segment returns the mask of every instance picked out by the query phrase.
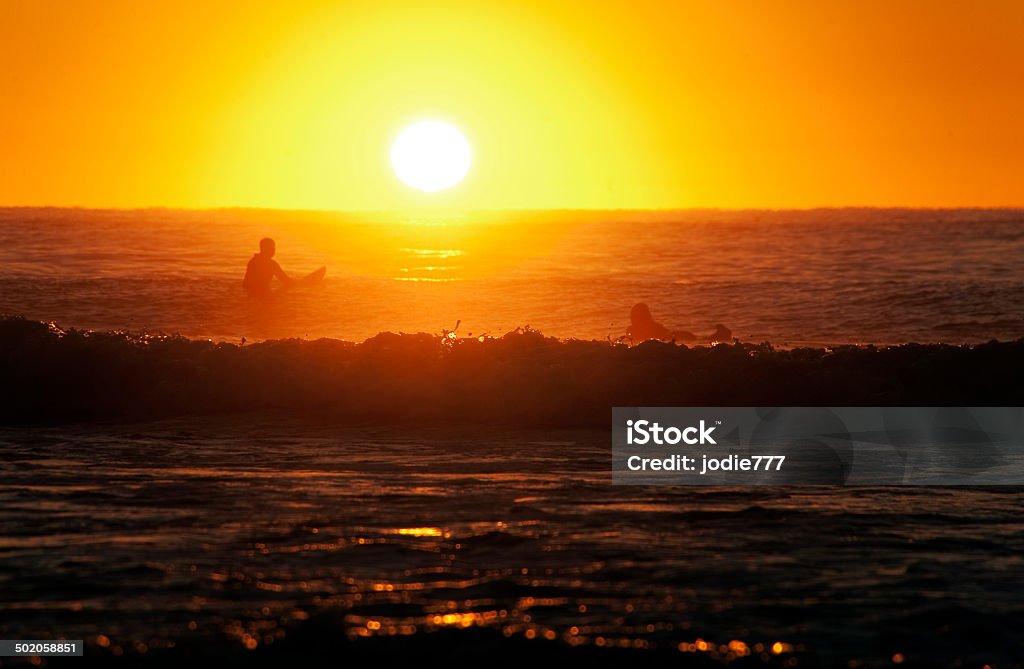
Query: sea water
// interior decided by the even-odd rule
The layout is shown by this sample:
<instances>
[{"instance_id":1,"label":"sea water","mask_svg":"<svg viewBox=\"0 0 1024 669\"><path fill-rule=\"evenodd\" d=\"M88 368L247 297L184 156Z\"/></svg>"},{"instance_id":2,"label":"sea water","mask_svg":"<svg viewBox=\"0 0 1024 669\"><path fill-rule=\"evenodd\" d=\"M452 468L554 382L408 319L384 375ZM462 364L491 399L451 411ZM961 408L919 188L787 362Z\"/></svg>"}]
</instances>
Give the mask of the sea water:
<instances>
[{"instance_id":1,"label":"sea water","mask_svg":"<svg viewBox=\"0 0 1024 669\"><path fill-rule=\"evenodd\" d=\"M782 665L795 655L802 666L876 666L901 653L924 666L1012 666L1024 653L1019 631L1024 587L1024 493L1012 488L758 487L612 486L608 436L603 430L363 427L319 421L238 416L25 430L0 429L0 633L6 638L84 638L91 652L139 657L186 644L199 654L248 652L311 637L334 653L346 638L395 644L457 630L449 650L483 640L493 654L504 654L498 642L517 640L653 654L666 666L677 666L687 652L727 662L729 644Z\"/></svg>"},{"instance_id":2,"label":"sea water","mask_svg":"<svg viewBox=\"0 0 1024 669\"><path fill-rule=\"evenodd\" d=\"M220 211L29 209L0 209L0 311L70 327L173 333L229 341L290 337L362 340L382 331L439 333L457 327L456 336L499 335L525 325L559 338L614 339L626 333L631 305L645 301L659 323L705 336L724 323L741 340L788 346L802 344L934 342L968 343L1024 337L1024 212L1008 210L894 210L852 209L758 212L526 212L399 215L225 210ZM246 263L264 236L276 238L280 265L295 277L326 264L328 274L321 287L284 294L270 306L251 303L240 289Z\"/></svg>"},{"instance_id":3,"label":"sea water","mask_svg":"<svg viewBox=\"0 0 1024 669\"><path fill-rule=\"evenodd\" d=\"M677 666L683 655L724 664L743 657L781 666L881 666L898 658L928 666L1011 666L1024 656L1019 633L1024 587L1022 492L1014 488L680 487L611 486L611 431L505 425L482 428L470 419L441 426L274 415L260 413L65 425L73 416L49 415L54 427L0 427L0 637L83 639L99 667L118 654L131 662L160 652L252 658L273 647L346 658L361 647L407 659L434 638L434 651L512 658L524 646L592 650L591 663ZM607 340L625 333L630 306L643 300L665 326L706 333L722 322L740 339L784 346L805 343L975 342L1024 337L1024 215L1011 211L838 210L795 212L556 213L393 216L232 210L211 212L9 209L0 211L0 310L73 328L176 333L231 342L278 337L364 339L385 331L497 335L527 324L555 337ZM321 288L285 294L268 305L248 302L240 289L245 264L264 235L276 238L282 267L296 275L329 266ZM79 354L71 372L55 360L37 381L56 394L91 383L93 353L109 359L110 345L67 339ZM948 359L924 350L926 374ZM664 350L625 350L647 364ZM181 371L170 339L166 369ZM387 336L366 350L387 349Z\"/></svg>"}]
</instances>

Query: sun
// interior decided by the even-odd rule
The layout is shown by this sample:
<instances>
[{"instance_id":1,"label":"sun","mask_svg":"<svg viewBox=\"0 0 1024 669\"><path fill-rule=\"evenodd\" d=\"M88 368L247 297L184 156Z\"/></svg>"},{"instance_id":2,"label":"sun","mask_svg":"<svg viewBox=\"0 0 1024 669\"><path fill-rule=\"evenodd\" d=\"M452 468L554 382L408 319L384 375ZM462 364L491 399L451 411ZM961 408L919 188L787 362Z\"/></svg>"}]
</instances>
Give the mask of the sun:
<instances>
[{"instance_id":1,"label":"sun","mask_svg":"<svg viewBox=\"0 0 1024 669\"><path fill-rule=\"evenodd\" d=\"M471 161L471 148L464 135L452 125L437 120L424 120L406 127L396 138L391 149L391 161L396 176L408 186L430 193L450 188L463 180L469 169Z\"/></svg>"}]
</instances>

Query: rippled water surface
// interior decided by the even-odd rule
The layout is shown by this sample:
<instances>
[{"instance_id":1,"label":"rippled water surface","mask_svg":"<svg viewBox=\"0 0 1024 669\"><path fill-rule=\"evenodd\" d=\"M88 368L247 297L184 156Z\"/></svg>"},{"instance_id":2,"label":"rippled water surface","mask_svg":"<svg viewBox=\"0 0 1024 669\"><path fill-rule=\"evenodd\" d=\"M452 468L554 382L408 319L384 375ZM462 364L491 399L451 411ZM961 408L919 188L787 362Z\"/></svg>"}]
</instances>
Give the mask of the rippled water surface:
<instances>
[{"instance_id":1,"label":"rippled water surface","mask_svg":"<svg viewBox=\"0 0 1024 669\"><path fill-rule=\"evenodd\" d=\"M707 335L721 322L743 341L786 343L974 342L1024 337L1024 215L1018 211L834 210L787 212L573 213L474 214L409 217L254 211L179 212L0 209L0 310L70 327L159 331L226 340L325 336L360 341L381 331L438 332L461 321L459 335L499 334L528 324L552 336L603 339L624 334L632 304L647 301L656 319L670 327ZM328 277L318 289L291 293L267 308L244 300L239 282L261 236L275 237L282 267L298 276L326 264Z\"/></svg>"},{"instance_id":2,"label":"rippled water surface","mask_svg":"<svg viewBox=\"0 0 1024 669\"><path fill-rule=\"evenodd\" d=\"M92 426L0 428L0 638L83 638L94 657L137 658L186 646L257 655L316 629L356 645L456 636L455 649L471 638L484 638L487 652L502 655L515 643L548 644L612 664L743 661L791 666L1018 666L1024 663L1024 491L1006 488L648 488L611 485L609 432L483 428L467 422L435 427L345 427L318 419L222 416ZM722 322L743 340L794 343L976 342L1024 337L1024 216L1014 211L884 211L478 214L412 218L254 211L185 212L0 209L0 310L70 327L176 333L232 341L284 337L364 339L382 331L439 332L460 322L458 335L500 334L526 324L556 337L598 339L624 334L631 305L643 300L666 326L706 333ZM256 305L241 295L241 275L260 237L274 236L282 265L297 276L326 264L325 283Z\"/></svg>"},{"instance_id":3,"label":"rippled water surface","mask_svg":"<svg viewBox=\"0 0 1024 669\"><path fill-rule=\"evenodd\" d=\"M791 487L766 489L611 486L609 433L600 431L457 428L363 428L245 416L126 425L0 430L0 638L86 638L92 651L138 656L188 641L256 649L283 642L312 619L325 620L345 637L417 637L441 630L492 630L504 637L604 649L628 647L639 653L691 653L722 662L736 657L847 666L849 660L882 663L901 653L909 660L946 666L1020 662L1024 648L1018 629L1024 612L1024 493L1013 489Z\"/></svg>"}]
</instances>

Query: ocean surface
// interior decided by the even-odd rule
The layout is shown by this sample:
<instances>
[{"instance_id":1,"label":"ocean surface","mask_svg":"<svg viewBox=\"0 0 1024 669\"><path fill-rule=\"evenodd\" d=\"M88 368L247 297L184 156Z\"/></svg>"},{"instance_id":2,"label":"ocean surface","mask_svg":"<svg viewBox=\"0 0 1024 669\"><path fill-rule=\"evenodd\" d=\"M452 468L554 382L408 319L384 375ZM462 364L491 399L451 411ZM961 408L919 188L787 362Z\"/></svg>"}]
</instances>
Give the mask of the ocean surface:
<instances>
[{"instance_id":1,"label":"ocean surface","mask_svg":"<svg viewBox=\"0 0 1024 669\"><path fill-rule=\"evenodd\" d=\"M147 658L162 666L231 666L254 658L266 666L378 663L509 666L564 664L631 666L1011 667L1024 665L1024 493L1020 488L794 487L778 488L612 486L610 430L534 425L603 425L606 404L700 404L702 398L813 402L863 397L906 404L1015 405L1022 371L1020 345L791 349L802 344L974 343L1024 338L1024 211L823 210L794 212L550 213L394 216L260 211L106 211L0 208L0 312L31 319L2 319L0 461L0 638L85 639L92 666L132 666ZM709 334L721 322L748 345L690 349L654 344L631 348L602 345L624 334L631 305L643 300L666 326ZM297 277L326 264L325 282L257 305L241 293L244 266L264 235L276 238L281 265ZM206 337L224 344L151 336L67 333L70 328ZM266 339L324 337L346 341L239 343ZM88 659L47 660L49 666L87 666ZM374 336L387 330L436 336Z\"/></svg>"},{"instance_id":2,"label":"ocean surface","mask_svg":"<svg viewBox=\"0 0 1024 669\"><path fill-rule=\"evenodd\" d=\"M0 208L0 311L70 327L173 333L228 341L327 337L359 341L382 331L439 333L459 323L458 336L499 335L526 324L559 338L614 339L625 333L633 303L648 302L655 318L667 326L706 335L722 322L741 340L785 346L801 344L934 342L965 343L1024 337L1024 212L1009 210L918 210L852 209L758 212L539 212L400 216L233 210L203 211L108 211ZM245 266L263 236L276 238L280 265L296 277L326 264L328 276L320 288L283 295L270 306L250 303L240 288Z\"/></svg>"},{"instance_id":3,"label":"ocean surface","mask_svg":"<svg viewBox=\"0 0 1024 669\"><path fill-rule=\"evenodd\" d=\"M599 666L679 666L684 659L727 663L738 658L785 666L891 666L894 656L912 666L1018 666L1024 657L1020 626L1024 611L1024 491L1004 488L715 488L612 486L607 431L452 427L347 427L327 422L249 416L171 420L108 426L0 430L0 635L4 638L83 638L94 656L142 658L185 645L200 654L241 654L315 636L317 644L385 637L384 651L405 639L428 639L438 632L459 631L444 652L479 641L474 632L490 631L489 652L499 666L506 640L589 648ZM612 649L631 649L632 659L611 654Z\"/></svg>"}]
</instances>

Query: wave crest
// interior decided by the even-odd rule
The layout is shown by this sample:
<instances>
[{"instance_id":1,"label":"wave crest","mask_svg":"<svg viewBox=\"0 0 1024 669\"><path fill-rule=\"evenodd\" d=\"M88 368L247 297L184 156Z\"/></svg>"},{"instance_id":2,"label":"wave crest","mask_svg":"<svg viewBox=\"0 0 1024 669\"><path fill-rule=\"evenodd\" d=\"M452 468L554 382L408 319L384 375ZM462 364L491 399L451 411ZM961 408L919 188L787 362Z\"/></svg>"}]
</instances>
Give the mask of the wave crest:
<instances>
[{"instance_id":1,"label":"wave crest","mask_svg":"<svg viewBox=\"0 0 1024 669\"><path fill-rule=\"evenodd\" d=\"M821 406L1020 405L1024 399L1024 340L968 346L922 345L779 349L766 344L739 343L690 348L651 341L632 348L599 341L559 340L525 327L498 338L454 338L450 335L381 333L361 343L333 340L275 340L241 346L169 335L63 330L55 325L11 317L0 319L0 423L21 423L150 418L177 415L240 412L277 412L335 416L350 422L452 422L608 427L612 406Z\"/></svg>"}]
</instances>

